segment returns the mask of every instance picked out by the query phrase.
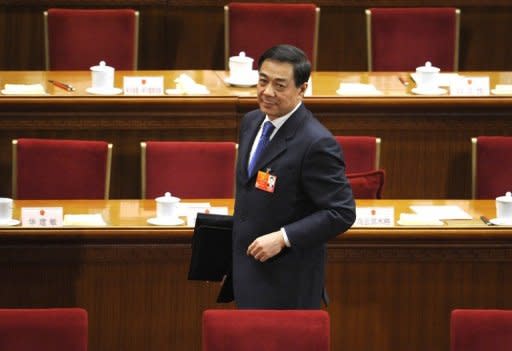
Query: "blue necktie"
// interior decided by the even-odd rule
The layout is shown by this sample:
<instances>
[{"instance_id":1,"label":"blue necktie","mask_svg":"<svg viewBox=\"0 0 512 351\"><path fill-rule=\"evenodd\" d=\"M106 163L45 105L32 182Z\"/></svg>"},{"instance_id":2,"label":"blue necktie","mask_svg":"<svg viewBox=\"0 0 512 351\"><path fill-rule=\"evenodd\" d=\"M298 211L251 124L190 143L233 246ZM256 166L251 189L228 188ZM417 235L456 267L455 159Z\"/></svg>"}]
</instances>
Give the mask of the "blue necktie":
<instances>
[{"instance_id":1,"label":"blue necktie","mask_svg":"<svg viewBox=\"0 0 512 351\"><path fill-rule=\"evenodd\" d=\"M269 141L270 136L275 128L275 126L269 121L264 123L261 135L256 149L249 163L248 170L248 176L252 175L254 170L255 165L260 157L262 153Z\"/></svg>"}]
</instances>

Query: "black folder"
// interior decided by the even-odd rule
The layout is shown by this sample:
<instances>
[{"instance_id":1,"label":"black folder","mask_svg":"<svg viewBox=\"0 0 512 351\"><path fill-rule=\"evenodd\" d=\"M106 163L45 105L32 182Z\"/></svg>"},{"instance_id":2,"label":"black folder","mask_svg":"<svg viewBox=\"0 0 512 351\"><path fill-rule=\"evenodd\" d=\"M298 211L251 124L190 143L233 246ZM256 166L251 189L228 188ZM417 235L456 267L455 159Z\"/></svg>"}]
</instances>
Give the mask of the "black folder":
<instances>
[{"instance_id":1,"label":"black folder","mask_svg":"<svg viewBox=\"0 0 512 351\"><path fill-rule=\"evenodd\" d=\"M192 252L188 276L188 280L220 281L224 280L218 297L217 302L229 302L234 300L231 276L232 266L232 239L233 217L226 215L208 214L198 213L194 229L194 233L192 239Z\"/></svg>"}]
</instances>

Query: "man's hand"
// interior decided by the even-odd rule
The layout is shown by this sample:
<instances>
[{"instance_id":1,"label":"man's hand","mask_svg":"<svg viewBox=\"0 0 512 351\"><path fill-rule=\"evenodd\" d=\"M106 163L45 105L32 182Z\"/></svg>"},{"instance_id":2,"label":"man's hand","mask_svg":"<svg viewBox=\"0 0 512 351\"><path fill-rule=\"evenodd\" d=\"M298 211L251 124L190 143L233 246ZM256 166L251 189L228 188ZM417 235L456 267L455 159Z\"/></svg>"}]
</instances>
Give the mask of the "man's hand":
<instances>
[{"instance_id":1,"label":"man's hand","mask_svg":"<svg viewBox=\"0 0 512 351\"><path fill-rule=\"evenodd\" d=\"M249 246L247 251L247 255L253 256L257 261L264 262L269 259L278 254L285 246L283 235L281 231L277 231L259 237L254 240Z\"/></svg>"}]
</instances>

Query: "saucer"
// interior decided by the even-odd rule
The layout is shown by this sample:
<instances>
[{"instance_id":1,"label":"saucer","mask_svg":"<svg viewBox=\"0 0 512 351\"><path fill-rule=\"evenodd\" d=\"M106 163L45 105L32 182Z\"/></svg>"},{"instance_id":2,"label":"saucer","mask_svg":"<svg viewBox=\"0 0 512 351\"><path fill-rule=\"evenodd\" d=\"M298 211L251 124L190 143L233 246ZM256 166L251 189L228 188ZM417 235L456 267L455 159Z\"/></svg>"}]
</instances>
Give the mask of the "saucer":
<instances>
[{"instance_id":1,"label":"saucer","mask_svg":"<svg viewBox=\"0 0 512 351\"><path fill-rule=\"evenodd\" d=\"M512 217L511 219L505 218L494 218L489 220L493 225L504 226L512 226Z\"/></svg>"},{"instance_id":2,"label":"saucer","mask_svg":"<svg viewBox=\"0 0 512 351\"><path fill-rule=\"evenodd\" d=\"M86 92L95 95L117 95L122 93L124 91L120 88L115 88L107 89L90 87L86 89Z\"/></svg>"},{"instance_id":3,"label":"saucer","mask_svg":"<svg viewBox=\"0 0 512 351\"><path fill-rule=\"evenodd\" d=\"M183 225L184 223L184 221L183 220L179 218L175 218L168 220L161 219L156 217L152 217L154 218L149 218L147 221L149 224L161 226L172 226Z\"/></svg>"},{"instance_id":4,"label":"saucer","mask_svg":"<svg viewBox=\"0 0 512 351\"><path fill-rule=\"evenodd\" d=\"M438 95L442 95L447 93L447 90L443 88L438 88L431 90L423 90L416 87L416 88L411 89L412 93L419 95L434 95L432 96Z\"/></svg>"},{"instance_id":5,"label":"saucer","mask_svg":"<svg viewBox=\"0 0 512 351\"><path fill-rule=\"evenodd\" d=\"M247 79L242 80L238 79L234 79L234 78L230 76L225 78L224 81L228 84L233 86L242 87L251 87L257 85L257 84L259 77L258 71L254 70L253 70Z\"/></svg>"},{"instance_id":6,"label":"saucer","mask_svg":"<svg viewBox=\"0 0 512 351\"><path fill-rule=\"evenodd\" d=\"M4 221L0 221L0 226L14 226L19 224L20 222L19 220L15 219L9 219L11 220Z\"/></svg>"}]
</instances>

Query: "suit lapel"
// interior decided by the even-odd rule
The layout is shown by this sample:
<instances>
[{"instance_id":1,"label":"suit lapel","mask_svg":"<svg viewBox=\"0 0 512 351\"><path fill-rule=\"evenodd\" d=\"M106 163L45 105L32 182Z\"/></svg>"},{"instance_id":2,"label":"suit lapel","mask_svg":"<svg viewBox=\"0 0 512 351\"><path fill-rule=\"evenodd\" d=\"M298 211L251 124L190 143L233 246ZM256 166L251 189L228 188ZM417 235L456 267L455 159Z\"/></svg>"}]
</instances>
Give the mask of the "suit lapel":
<instances>
[{"instance_id":1,"label":"suit lapel","mask_svg":"<svg viewBox=\"0 0 512 351\"><path fill-rule=\"evenodd\" d=\"M240 155L239 175L247 179L249 178L247 171L250 152L256 135L261 124L265 116L261 111L258 116L249 121L246 127L242 132L238 151Z\"/></svg>"},{"instance_id":2,"label":"suit lapel","mask_svg":"<svg viewBox=\"0 0 512 351\"><path fill-rule=\"evenodd\" d=\"M302 123L306 115L306 110L303 103L283 125L272 139L263 152L255 166L255 170L264 169L266 165L276 158L286 150L288 141L293 138L299 125ZM252 142L263 119L260 119L256 126L256 130L253 131L252 138L246 138L252 141L247 145L248 149L245 154L244 159L247 165L249 155L252 144ZM253 175L248 175L248 180L255 176ZM247 169L244 173L247 174Z\"/></svg>"}]
</instances>

